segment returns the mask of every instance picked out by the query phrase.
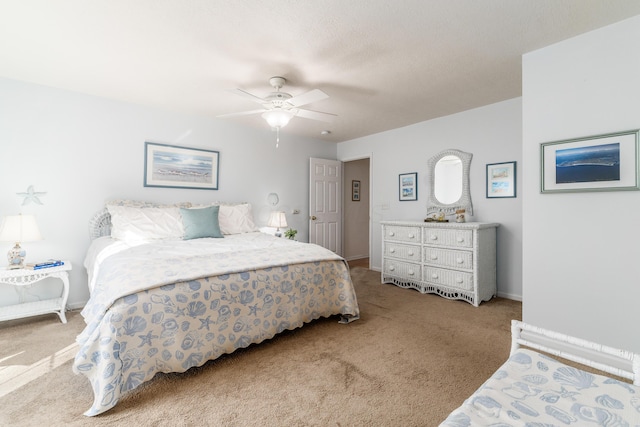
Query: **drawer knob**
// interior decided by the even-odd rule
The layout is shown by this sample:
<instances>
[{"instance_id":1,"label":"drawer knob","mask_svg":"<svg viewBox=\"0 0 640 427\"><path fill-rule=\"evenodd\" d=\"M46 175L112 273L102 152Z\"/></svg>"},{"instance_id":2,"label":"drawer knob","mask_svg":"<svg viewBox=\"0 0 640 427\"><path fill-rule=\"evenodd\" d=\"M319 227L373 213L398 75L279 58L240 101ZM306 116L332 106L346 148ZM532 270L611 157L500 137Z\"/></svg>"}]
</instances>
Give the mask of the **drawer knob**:
<instances>
[{"instance_id":1,"label":"drawer knob","mask_svg":"<svg viewBox=\"0 0 640 427\"><path fill-rule=\"evenodd\" d=\"M414 256L414 252L413 251L409 251L408 254L408 256Z\"/></svg>"},{"instance_id":2,"label":"drawer knob","mask_svg":"<svg viewBox=\"0 0 640 427\"><path fill-rule=\"evenodd\" d=\"M414 234L410 234L407 236L411 239L415 238L415 235Z\"/></svg>"},{"instance_id":3,"label":"drawer knob","mask_svg":"<svg viewBox=\"0 0 640 427\"><path fill-rule=\"evenodd\" d=\"M456 281L458 284L462 284L464 281L463 279L459 277L459 278L456 279Z\"/></svg>"},{"instance_id":4,"label":"drawer knob","mask_svg":"<svg viewBox=\"0 0 640 427\"><path fill-rule=\"evenodd\" d=\"M431 279L438 279L438 274L434 273L433 273L431 277L433 278Z\"/></svg>"},{"instance_id":5,"label":"drawer knob","mask_svg":"<svg viewBox=\"0 0 640 427\"><path fill-rule=\"evenodd\" d=\"M438 258L437 254L432 254L431 257L432 260L437 260Z\"/></svg>"},{"instance_id":6,"label":"drawer knob","mask_svg":"<svg viewBox=\"0 0 640 427\"><path fill-rule=\"evenodd\" d=\"M414 271L410 270L409 269L408 273L411 277L412 276L415 274Z\"/></svg>"},{"instance_id":7,"label":"drawer knob","mask_svg":"<svg viewBox=\"0 0 640 427\"><path fill-rule=\"evenodd\" d=\"M391 248L390 251L390 253L395 253L395 248Z\"/></svg>"},{"instance_id":8,"label":"drawer knob","mask_svg":"<svg viewBox=\"0 0 640 427\"><path fill-rule=\"evenodd\" d=\"M395 267L394 266L390 266L389 269L391 271L395 271Z\"/></svg>"},{"instance_id":9,"label":"drawer knob","mask_svg":"<svg viewBox=\"0 0 640 427\"><path fill-rule=\"evenodd\" d=\"M432 235L431 234L430 239L435 241L436 239L437 241L437 235Z\"/></svg>"},{"instance_id":10,"label":"drawer knob","mask_svg":"<svg viewBox=\"0 0 640 427\"><path fill-rule=\"evenodd\" d=\"M464 242L464 238L459 236L457 239L457 242L460 243Z\"/></svg>"},{"instance_id":11,"label":"drawer knob","mask_svg":"<svg viewBox=\"0 0 640 427\"><path fill-rule=\"evenodd\" d=\"M457 260L456 260L458 264L461 264L465 261L461 258L457 258Z\"/></svg>"},{"instance_id":12,"label":"drawer knob","mask_svg":"<svg viewBox=\"0 0 640 427\"><path fill-rule=\"evenodd\" d=\"M391 236L395 236L395 234L392 230L391 232L389 232L390 237Z\"/></svg>"}]
</instances>

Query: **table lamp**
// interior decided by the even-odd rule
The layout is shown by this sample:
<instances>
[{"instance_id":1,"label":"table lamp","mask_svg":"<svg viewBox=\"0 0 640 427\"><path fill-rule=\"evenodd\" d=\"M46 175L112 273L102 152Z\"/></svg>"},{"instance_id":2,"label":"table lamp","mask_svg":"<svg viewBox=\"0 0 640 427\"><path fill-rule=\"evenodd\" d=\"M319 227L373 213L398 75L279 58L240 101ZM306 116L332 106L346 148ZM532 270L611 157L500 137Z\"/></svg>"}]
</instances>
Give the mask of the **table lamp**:
<instances>
[{"instance_id":1,"label":"table lamp","mask_svg":"<svg viewBox=\"0 0 640 427\"><path fill-rule=\"evenodd\" d=\"M287 227L287 223L286 219L285 212L281 211L273 211L270 215L267 226L277 228L275 235L276 237L280 237L283 235L280 231L280 227Z\"/></svg>"},{"instance_id":2,"label":"table lamp","mask_svg":"<svg viewBox=\"0 0 640 427\"><path fill-rule=\"evenodd\" d=\"M15 242L15 246L9 250L8 255L9 264L8 269L15 269L24 268L24 262L26 255L26 251L20 246L20 242L28 242L42 240L42 238L34 215L24 215L20 214L18 215L6 216L0 228L0 241L9 242Z\"/></svg>"}]
</instances>

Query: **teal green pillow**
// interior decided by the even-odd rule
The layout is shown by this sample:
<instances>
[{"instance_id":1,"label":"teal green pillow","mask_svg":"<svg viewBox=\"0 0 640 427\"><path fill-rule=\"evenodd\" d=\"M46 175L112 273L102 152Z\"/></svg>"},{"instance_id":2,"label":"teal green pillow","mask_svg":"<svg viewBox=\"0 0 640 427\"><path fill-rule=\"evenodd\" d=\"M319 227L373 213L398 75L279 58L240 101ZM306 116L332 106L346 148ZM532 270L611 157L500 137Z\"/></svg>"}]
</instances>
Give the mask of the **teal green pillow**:
<instances>
[{"instance_id":1,"label":"teal green pillow","mask_svg":"<svg viewBox=\"0 0 640 427\"><path fill-rule=\"evenodd\" d=\"M220 230L218 217L219 213L219 206L211 206L204 208L194 208L190 209L184 208L180 208L185 233L183 239L186 240L211 237L214 238L222 238L224 237Z\"/></svg>"}]
</instances>

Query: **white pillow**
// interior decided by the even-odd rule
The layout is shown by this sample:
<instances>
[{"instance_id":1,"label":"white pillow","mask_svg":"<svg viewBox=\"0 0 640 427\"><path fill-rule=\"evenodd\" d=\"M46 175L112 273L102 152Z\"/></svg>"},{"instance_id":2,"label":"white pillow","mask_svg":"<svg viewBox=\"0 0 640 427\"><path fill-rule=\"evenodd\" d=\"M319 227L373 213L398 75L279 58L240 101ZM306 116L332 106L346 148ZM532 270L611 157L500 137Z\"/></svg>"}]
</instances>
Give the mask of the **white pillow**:
<instances>
[{"instance_id":1,"label":"white pillow","mask_svg":"<svg viewBox=\"0 0 640 427\"><path fill-rule=\"evenodd\" d=\"M130 242L134 241L156 239L167 239L171 238L180 239L184 236L184 229L181 218L179 207L136 207L128 206L106 205L111 217L111 237L121 240Z\"/></svg>"},{"instance_id":2,"label":"white pillow","mask_svg":"<svg viewBox=\"0 0 640 427\"><path fill-rule=\"evenodd\" d=\"M220 204L218 219L221 232L228 235L259 231L254 221L251 210L251 204L240 204L230 205Z\"/></svg>"}]
</instances>

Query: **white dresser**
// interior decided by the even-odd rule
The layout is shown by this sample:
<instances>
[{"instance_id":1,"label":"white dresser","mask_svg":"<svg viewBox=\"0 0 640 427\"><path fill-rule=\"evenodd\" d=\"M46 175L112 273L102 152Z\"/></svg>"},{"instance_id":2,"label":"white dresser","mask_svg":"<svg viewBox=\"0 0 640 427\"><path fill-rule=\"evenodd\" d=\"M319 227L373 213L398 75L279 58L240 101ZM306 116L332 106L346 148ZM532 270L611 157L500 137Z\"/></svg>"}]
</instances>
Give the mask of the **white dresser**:
<instances>
[{"instance_id":1,"label":"white dresser","mask_svg":"<svg viewBox=\"0 0 640 427\"><path fill-rule=\"evenodd\" d=\"M394 284L401 287L416 289L423 293L435 293L446 298L464 300L477 307L483 301L491 299L496 293L496 229L499 224L493 223L454 223L382 221L383 242L382 257L382 282Z\"/></svg>"}]
</instances>

